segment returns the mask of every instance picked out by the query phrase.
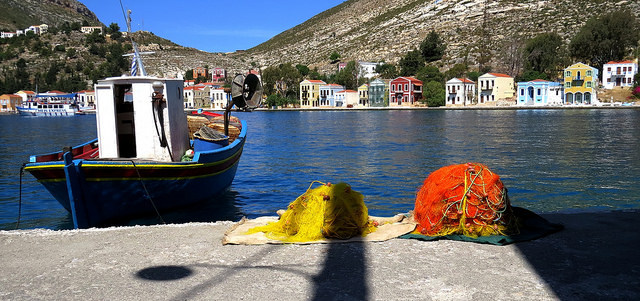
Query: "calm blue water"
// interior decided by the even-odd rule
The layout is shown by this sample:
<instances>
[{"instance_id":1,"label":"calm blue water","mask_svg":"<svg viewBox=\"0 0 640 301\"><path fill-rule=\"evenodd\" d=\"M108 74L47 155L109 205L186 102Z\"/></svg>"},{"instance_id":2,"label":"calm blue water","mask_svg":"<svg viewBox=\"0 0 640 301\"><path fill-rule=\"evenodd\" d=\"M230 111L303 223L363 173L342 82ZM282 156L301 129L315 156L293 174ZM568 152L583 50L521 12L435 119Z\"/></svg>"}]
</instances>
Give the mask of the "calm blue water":
<instances>
[{"instance_id":1,"label":"calm blue water","mask_svg":"<svg viewBox=\"0 0 640 301\"><path fill-rule=\"evenodd\" d=\"M413 209L415 192L429 173L445 165L472 162L484 163L500 176L508 188L512 204L541 213L554 211L569 212L600 211L640 208L640 109L595 109L585 110L374 111L260 112L234 114L249 123L248 139L234 183L222 202L205 204L162 215L169 224L191 221L236 220L243 216L253 217L273 214L305 191L312 181L335 182L344 181L363 194L371 215L388 216ZM16 116L0 116L0 229L14 229L18 213L19 171L21 163L28 160L29 155L57 150L66 145L76 145L95 137L95 115L68 118L28 118ZM22 211L20 228L71 229L71 216L26 172L22 190ZM159 222L155 217L134 220L127 224L150 224Z\"/></svg>"}]
</instances>

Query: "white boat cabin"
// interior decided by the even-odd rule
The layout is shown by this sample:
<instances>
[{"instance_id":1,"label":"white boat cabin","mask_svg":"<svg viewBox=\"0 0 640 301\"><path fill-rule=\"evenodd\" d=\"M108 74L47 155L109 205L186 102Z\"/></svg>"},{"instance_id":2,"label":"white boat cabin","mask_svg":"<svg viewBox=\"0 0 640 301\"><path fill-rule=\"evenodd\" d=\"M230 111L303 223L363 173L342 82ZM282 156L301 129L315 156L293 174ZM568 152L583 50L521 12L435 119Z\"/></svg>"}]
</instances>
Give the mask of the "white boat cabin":
<instances>
[{"instance_id":1,"label":"white boat cabin","mask_svg":"<svg viewBox=\"0 0 640 301\"><path fill-rule=\"evenodd\" d=\"M97 129L100 158L127 158L171 162L178 162L189 147L189 133L187 121L183 106L183 81L178 79L170 79L142 76L123 76L109 78L99 81L95 86L96 99Z\"/></svg>"}]
</instances>

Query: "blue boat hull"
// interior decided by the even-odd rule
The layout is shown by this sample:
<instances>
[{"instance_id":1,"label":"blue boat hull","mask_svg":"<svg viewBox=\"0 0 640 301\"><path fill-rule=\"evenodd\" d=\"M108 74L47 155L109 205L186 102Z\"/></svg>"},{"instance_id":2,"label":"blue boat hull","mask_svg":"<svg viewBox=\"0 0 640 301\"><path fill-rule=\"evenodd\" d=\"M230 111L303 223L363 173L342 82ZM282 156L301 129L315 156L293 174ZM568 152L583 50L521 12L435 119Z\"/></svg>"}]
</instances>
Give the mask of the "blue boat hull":
<instances>
[{"instance_id":1,"label":"blue boat hull","mask_svg":"<svg viewBox=\"0 0 640 301\"><path fill-rule=\"evenodd\" d=\"M243 123L240 135L234 142L223 148L195 153L193 162L158 162L127 160L104 160L70 159L66 162L61 160L37 162L39 157L44 159L59 158L58 153L36 156L32 156L31 162L24 167L58 200L60 204L72 214L76 227L81 228L96 227L115 221L152 213L157 210L161 214L166 211L203 201L214 201L230 187L235 176L246 137L246 125ZM89 144L97 144L95 140L74 148L84 152Z\"/></svg>"}]
</instances>

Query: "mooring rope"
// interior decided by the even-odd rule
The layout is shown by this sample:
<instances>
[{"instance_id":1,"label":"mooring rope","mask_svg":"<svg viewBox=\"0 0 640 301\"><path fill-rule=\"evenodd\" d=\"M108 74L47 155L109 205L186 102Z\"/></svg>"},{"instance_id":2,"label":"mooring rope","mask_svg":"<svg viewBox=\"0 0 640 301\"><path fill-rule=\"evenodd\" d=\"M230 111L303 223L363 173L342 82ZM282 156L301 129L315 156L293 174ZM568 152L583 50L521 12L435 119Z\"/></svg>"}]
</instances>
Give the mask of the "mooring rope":
<instances>
[{"instance_id":1,"label":"mooring rope","mask_svg":"<svg viewBox=\"0 0 640 301\"><path fill-rule=\"evenodd\" d=\"M155 211L162 224L166 224L166 223L162 217L149 192L148 191L139 171L134 161L133 160L129 160L132 164L136 172L146 194L146 195Z\"/></svg>"}]
</instances>

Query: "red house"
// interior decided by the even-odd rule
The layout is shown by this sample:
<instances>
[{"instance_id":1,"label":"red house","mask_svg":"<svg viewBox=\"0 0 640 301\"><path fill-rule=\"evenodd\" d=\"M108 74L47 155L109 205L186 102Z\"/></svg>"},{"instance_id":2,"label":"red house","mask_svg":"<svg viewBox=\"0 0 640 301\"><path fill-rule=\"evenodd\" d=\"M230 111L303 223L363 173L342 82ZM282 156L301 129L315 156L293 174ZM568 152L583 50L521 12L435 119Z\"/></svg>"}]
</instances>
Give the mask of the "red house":
<instances>
[{"instance_id":1,"label":"red house","mask_svg":"<svg viewBox=\"0 0 640 301\"><path fill-rule=\"evenodd\" d=\"M389 91L389 106L403 106L412 105L422 99L423 89L422 91L423 82L415 78L411 77L398 77L390 82Z\"/></svg>"},{"instance_id":2,"label":"red house","mask_svg":"<svg viewBox=\"0 0 640 301\"><path fill-rule=\"evenodd\" d=\"M227 74L225 69L223 68L214 68L211 72L213 82L224 82Z\"/></svg>"}]
</instances>

